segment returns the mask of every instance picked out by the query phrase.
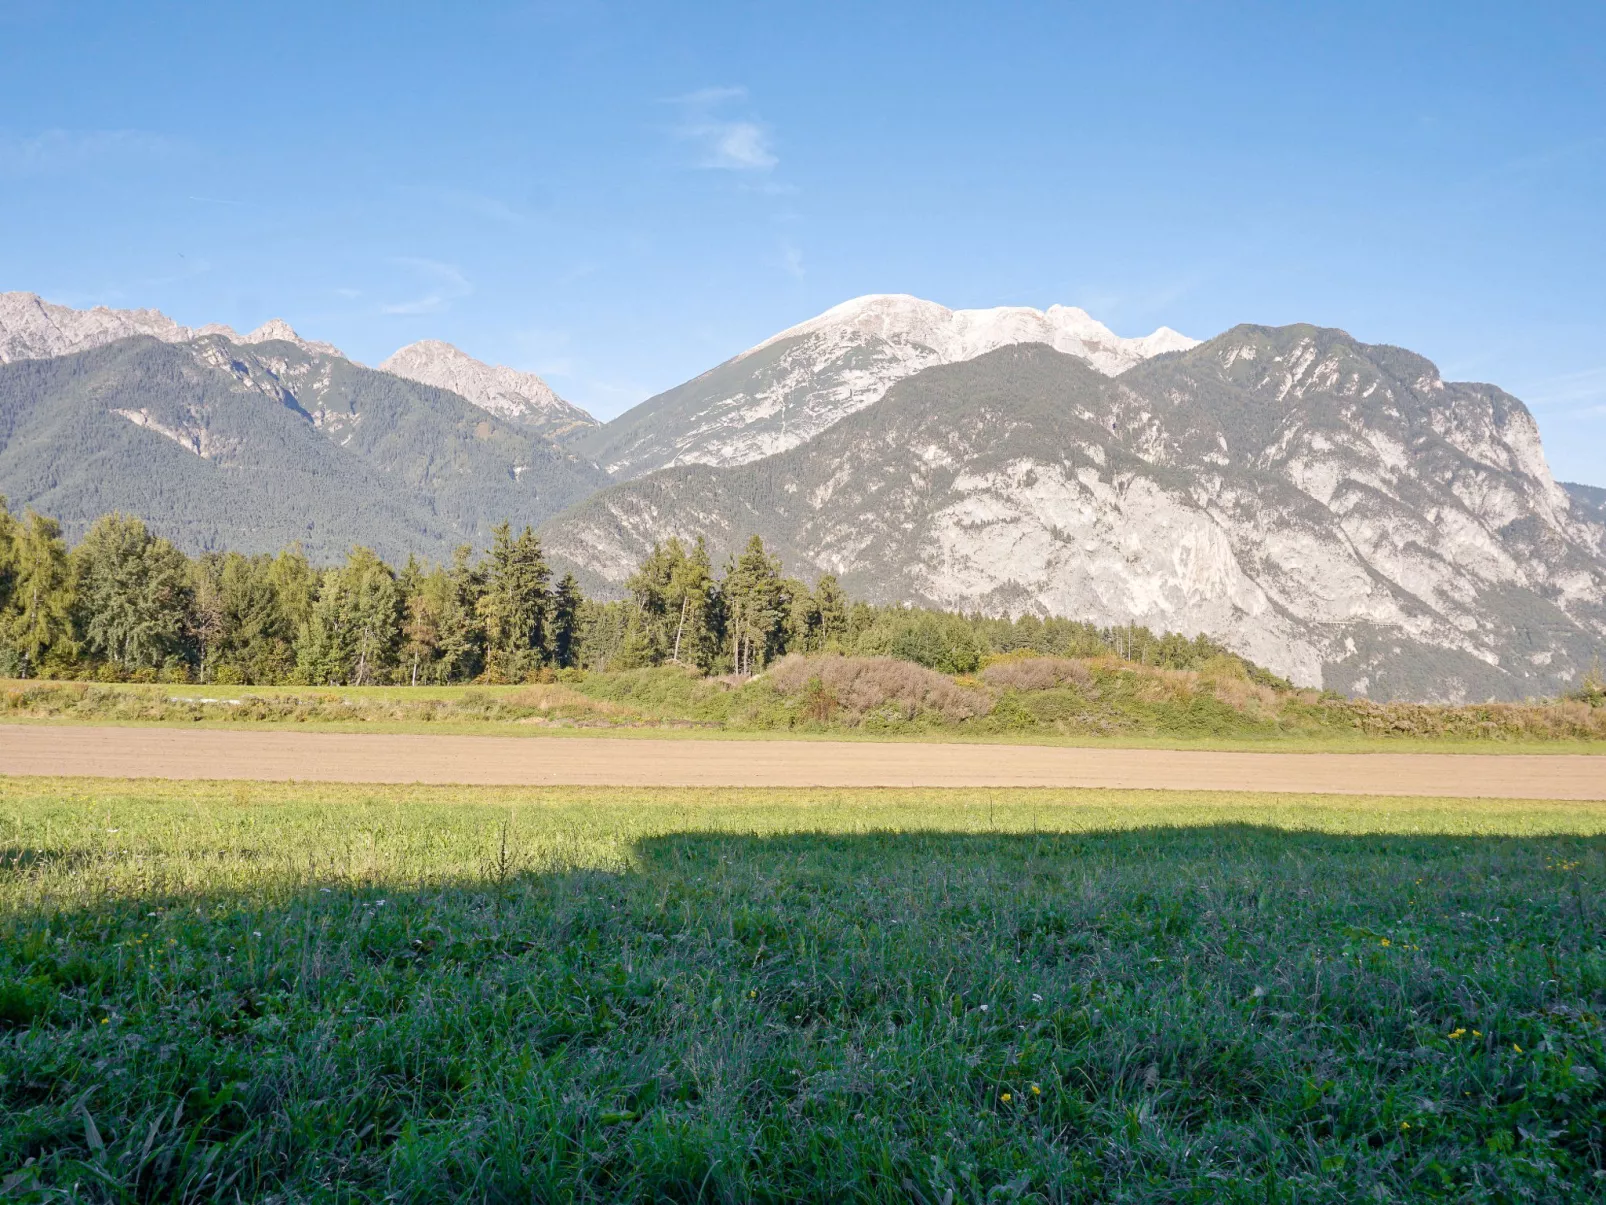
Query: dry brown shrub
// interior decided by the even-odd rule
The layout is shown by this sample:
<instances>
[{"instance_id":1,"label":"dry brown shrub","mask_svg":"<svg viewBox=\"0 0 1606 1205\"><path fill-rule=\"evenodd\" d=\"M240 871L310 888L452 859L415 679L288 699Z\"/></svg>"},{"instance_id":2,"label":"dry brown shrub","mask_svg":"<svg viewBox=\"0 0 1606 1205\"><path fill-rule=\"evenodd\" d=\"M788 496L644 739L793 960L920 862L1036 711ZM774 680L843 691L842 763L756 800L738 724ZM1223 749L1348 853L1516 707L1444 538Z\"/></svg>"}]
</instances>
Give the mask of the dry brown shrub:
<instances>
[{"instance_id":1,"label":"dry brown shrub","mask_svg":"<svg viewBox=\"0 0 1606 1205\"><path fill-rule=\"evenodd\" d=\"M850 725L860 722L867 713L892 705L905 720L927 713L950 723L986 714L991 709L991 699L984 691L960 686L951 678L914 663L892 658L863 658L834 655L812 656L787 655L769 671L768 678L777 690L788 695L804 694L817 681L815 711L833 711ZM822 693L834 702L829 708L820 697Z\"/></svg>"},{"instance_id":2,"label":"dry brown shrub","mask_svg":"<svg viewBox=\"0 0 1606 1205\"><path fill-rule=\"evenodd\" d=\"M1138 698L1154 703L1173 702L1185 703L1191 699L1199 683L1199 675L1196 671L1167 669L1155 667L1128 666L1140 679L1136 692Z\"/></svg>"},{"instance_id":3,"label":"dry brown shrub","mask_svg":"<svg viewBox=\"0 0 1606 1205\"><path fill-rule=\"evenodd\" d=\"M1379 703L1357 699L1332 704L1344 709L1352 725L1367 735L1477 739L1606 739L1606 709L1594 708L1585 703L1570 700L1530 703L1490 703L1455 706L1393 702Z\"/></svg>"},{"instance_id":4,"label":"dry brown shrub","mask_svg":"<svg viewBox=\"0 0 1606 1205\"><path fill-rule=\"evenodd\" d=\"M981 674L984 681L995 688L1025 691L1045 690L1071 684L1082 688L1092 683L1093 675L1086 660L1056 657L1031 657L1001 660L988 665Z\"/></svg>"},{"instance_id":5,"label":"dry brown shrub","mask_svg":"<svg viewBox=\"0 0 1606 1205\"><path fill-rule=\"evenodd\" d=\"M1282 695L1274 687L1253 683L1244 675L1206 680L1217 700L1236 711L1243 712L1252 710L1252 704L1257 705L1259 710L1273 716L1281 709ZM1314 701L1317 696L1312 693L1309 701Z\"/></svg>"},{"instance_id":6,"label":"dry brown shrub","mask_svg":"<svg viewBox=\"0 0 1606 1205\"><path fill-rule=\"evenodd\" d=\"M626 716L635 714L630 708L605 700L593 699L561 683L528 685L504 697L508 705L523 708L533 708L543 711L562 710L569 713L584 712L600 715Z\"/></svg>"}]
</instances>

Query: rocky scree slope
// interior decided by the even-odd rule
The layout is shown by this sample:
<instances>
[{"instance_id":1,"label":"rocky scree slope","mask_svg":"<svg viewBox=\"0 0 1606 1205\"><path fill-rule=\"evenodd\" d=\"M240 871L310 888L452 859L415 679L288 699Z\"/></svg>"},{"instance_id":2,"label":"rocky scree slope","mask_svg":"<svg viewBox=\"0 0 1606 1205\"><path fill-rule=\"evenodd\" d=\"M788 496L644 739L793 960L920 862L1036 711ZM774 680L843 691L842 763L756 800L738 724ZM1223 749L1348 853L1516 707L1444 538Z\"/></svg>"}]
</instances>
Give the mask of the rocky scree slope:
<instances>
[{"instance_id":1,"label":"rocky scree slope","mask_svg":"<svg viewBox=\"0 0 1606 1205\"><path fill-rule=\"evenodd\" d=\"M1037 341L1082 358L1103 374L1114 375L1154 355L1193 347L1197 342L1164 327L1138 340L1120 338L1078 308L1054 306L1045 311L1021 307L956 311L906 295L873 295L854 299L776 335L693 380L650 399L602 427L579 435L573 446L623 480L666 466L688 464L737 465L796 447L847 416L877 402L892 384L934 365L959 362L1005 346Z\"/></svg>"},{"instance_id":2,"label":"rocky scree slope","mask_svg":"<svg viewBox=\"0 0 1606 1205\"><path fill-rule=\"evenodd\" d=\"M617 590L655 539L704 536L721 556L757 531L797 573L833 572L861 596L998 612L1032 611L1210 635L1298 683L1383 698L1460 700L1559 694L1574 684L1606 637L1606 523L1551 480L1532 417L1520 401L1491 386L1444 382L1430 361L1397 348L1365 345L1334 329L1242 326L1191 349L1146 360L1111 379L1082 360L1041 345L1009 346L964 362L927 368L801 445L750 465L672 467L600 492L542 530L554 558Z\"/></svg>"},{"instance_id":3,"label":"rocky scree slope","mask_svg":"<svg viewBox=\"0 0 1606 1205\"><path fill-rule=\"evenodd\" d=\"M594 491L607 480L599 470L530 429L504 421L448 391L369 369L306 344L276 339L245 346L210 334L176 342L141 335L50 359L27 359L0 366L0 490L15 508L27 506L58 517L75 538L96 516L115 509L139 515L186 550L273 551L294 540L320 561L339 558L355 543L369 544L394 561L414 552L445 560L456 543L484 543L496 521L537 524Z\"/></svg>"},{"instance_id":4,"label":"rocky scree slope","mask_svg":"<svg viewBox=\"0 0 1606 1205\"><path fill-rule=\"evenodd\" d=\"M575 437L600 425L589 413L558 396L540 376L478 361L454 346L438 340L423 340L402 348L382 362L378 368L398 376L451 391L505 420L530 427L552 438Z\"/></svg>"}]
</instances>

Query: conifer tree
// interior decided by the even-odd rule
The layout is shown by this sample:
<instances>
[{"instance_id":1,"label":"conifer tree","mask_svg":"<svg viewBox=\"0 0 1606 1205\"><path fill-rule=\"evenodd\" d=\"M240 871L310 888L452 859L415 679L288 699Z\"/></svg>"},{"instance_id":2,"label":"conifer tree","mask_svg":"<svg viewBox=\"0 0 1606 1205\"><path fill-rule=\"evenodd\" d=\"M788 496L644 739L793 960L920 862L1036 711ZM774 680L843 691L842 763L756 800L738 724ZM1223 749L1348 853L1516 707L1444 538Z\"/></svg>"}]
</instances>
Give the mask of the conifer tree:
<instances>
[{"instance_id":1,"label":"conifer tree","mask_svg":"<svg viewBox=\"0 0 1606 1205\"><path fill-rule=\"evenodd\" d=\"M366 685L381 680L391 663L399 637L400 597L393 571L368 548L353 548L345 566L325 573L297 647L297 670L312 684Z\"/></svg>"},{"instance_id":2,"label":"conifer tree","mask_svg":"<svg viewBox=\"0 0 1606 1205\"><path fill-rule=\"evenodd\" d=\"M486 586L484 567L473 562L473 549L466 545L455 548L452 566L446 570L440 599L437 674L440 682L471 681L483 671L485 664L485 634L479 608Z\"/></svg>"},{"instance_id":3,"label":"conifer tree","mask_svg":"<svg viewBox=\"0 0 1606 1205\"><path fill-rule=\"evenodd\" d=\"M848 638L850 602L835 576L828 574L819 579L813 592L814 612L818 626L818 649L823 650L841 646Z\"/></svg>"},{"instance_id":4,"label":"conifer tree","mask_svg":"<svg viewBox=\"0 0 1606 1205\"><path fill-rule=\"evenodd\" d=\"M746 675L757 672L773 657L784 651L786 619L790 603L779 560L766 552L760 537L754 534L740 557L730 560L720 587L726 625L725 638L731 658L733 672Z\"/></svg>"},{"instance_id":5,"label":"conifer tree","mask_svg":"<svg viewBox=\"0 0 1606 1205\"><path fill-rule=\"evenodd\" d=\"M19 658L20 677L37 676L50 654L75 654L72 625L72 578L68 550L60 534L60 523L29 510L12 532L12 589L4 615L6 636Z\"/></svg>"},{"instance_id":6,"label":"conifer tree","mask_svg":"<svg viewBox=\"0 0 1606 1205\"><path fill-rule=\"evenodd\" d=\"M548 630L550 659L555 666L567 669L578 664L581 616L584 599L573 575L566 573L553 592L549 607L549 621Z\"/></svg>"},{"instance_id":7,"label":"conifer tree","mask_svg":"<svg viewBox=\"0 0 1606 1205\"><path fill-rule=\"evenodd\" d=\"M505 522L493 530L493 542L486 575L486 587L478 605L485 632L487 651L487 671L502 681L520 681L545 661L549 571L538 539L528 526L516 539L511 536L510 525Z\"/></svg>"},{"instance_id":8,"label":"conifer tree","mask_svg":"<svg viewBox=\"0 0 1606 1205\"><path fill-rule=\"evenodd\" d=\"M0 615L4 614L11 601L16 578L16 542L19 526L7 507L5 498L0 495Z\"/></svg>"}]
</instances>

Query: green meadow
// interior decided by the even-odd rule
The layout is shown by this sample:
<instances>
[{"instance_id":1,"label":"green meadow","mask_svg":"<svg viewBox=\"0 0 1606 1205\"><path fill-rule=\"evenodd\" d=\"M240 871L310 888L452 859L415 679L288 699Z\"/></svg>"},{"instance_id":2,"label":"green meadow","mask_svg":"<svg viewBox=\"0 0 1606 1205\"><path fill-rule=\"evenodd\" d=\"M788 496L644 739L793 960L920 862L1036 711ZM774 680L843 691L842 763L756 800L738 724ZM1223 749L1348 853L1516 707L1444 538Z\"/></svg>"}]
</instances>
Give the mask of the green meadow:
<instances>
[{"instance_id":1,"label":"green meadow","mask_svg":"<svg viewBox=\"0 0 1606 1205\"><path fill-rule=\"evenodd\" d=\"M976 791L534 790L0 779L0 1194L19 1201L1255 1201L1584 1201L1606 1196L1606 902L1606 805L1053 790Z\"/></svg>"}]
</instances>

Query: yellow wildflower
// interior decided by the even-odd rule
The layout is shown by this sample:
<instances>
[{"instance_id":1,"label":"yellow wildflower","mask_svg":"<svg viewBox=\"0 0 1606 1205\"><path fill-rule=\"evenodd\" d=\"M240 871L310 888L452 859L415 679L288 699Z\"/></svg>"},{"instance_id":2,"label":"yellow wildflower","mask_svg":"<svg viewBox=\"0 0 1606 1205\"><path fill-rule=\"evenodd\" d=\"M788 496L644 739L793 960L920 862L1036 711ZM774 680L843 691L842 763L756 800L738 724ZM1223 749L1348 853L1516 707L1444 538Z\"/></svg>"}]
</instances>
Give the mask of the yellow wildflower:
<instances>
[{"instance_id":1,"label":"yellow wildflower","mask_svg":"<svg viewBox=\"0 0 1606 1205\"><path fill-rule=\"evenodd\" d=\"M1039 1085L1033 1083L1030 1090L1034 1096L1041 1096L1041 1089Z\"/></svg>"},{"instance_id":2,"label":"yellow wildflower","mask_svg":"<svg viewBox=\"0 0 1606 1205\"><path fill-rule=\"evenodd\" d=\"M1481 1038L1483 1035L1481 1031L1474 1029L1471 1034L1476 1038Z\"/></svg>"},{"instance_id":3,"label":"yellow wildflower","mask_svg":"<svg viewBox=\"0 0 1606 1205\"><path fill-rule=\"evenodd\" d=\"M1408 1121L1402 1121L1400 1127L1402 1131L1408 1130L1412 1127Z\"/></svg>"},{"instance_id":4,"label":"yellow wildflower","mask_svg":"<svg viewBox=\"0 0 1606 1205\"><path fill-rule=\"evenodd\" d=\"M1458 1040L1465 1036L1467 1030L1462 1027L1458 1027L1451 1032L1446 1036L1452 1040Z\"/></svg>"},{"instance_id":5,"label":"yellow wildflower","mask_svg":"<svg viewBox=\"0 0 1606 1205\"><path fill-rule=\"evenodd\" d=\"M1513 1050L1517 1053L1523 1053L1523 1051L1519 1044L1513 1043Z\"/></svg>"},{"instance_id":6,"label":"yellow wildflower","mask_svg":"<svg viewBox=\"0 0 1606 1205\"><path fill-rule=\"evenodd\" d=\"M1003 1092L1000 1097L1000 1101L1006 1104L1011 1102L1012 1098L1012 1094L1008 1092Z\"/></svg>"},{"instance_id":7,"label":"yellow wildflower","mask_svg":"<svg viewBox=\"0 0 1606 1205\"><path fill-rule=\"evenodd\" d=\"M1386 938L1382 938L1380 944L1384 947L1389 947L1391 944L1390 940Z\"/></svg>"}]
</instances>

